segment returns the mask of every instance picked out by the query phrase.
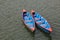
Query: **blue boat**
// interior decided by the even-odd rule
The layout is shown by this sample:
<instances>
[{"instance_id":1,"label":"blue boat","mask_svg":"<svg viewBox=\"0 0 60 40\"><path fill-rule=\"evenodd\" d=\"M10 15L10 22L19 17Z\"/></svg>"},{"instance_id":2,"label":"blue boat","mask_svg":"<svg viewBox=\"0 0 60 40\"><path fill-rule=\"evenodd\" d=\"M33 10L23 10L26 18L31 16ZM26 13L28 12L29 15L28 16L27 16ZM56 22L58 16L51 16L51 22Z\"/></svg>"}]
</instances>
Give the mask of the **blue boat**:
<instances>
[{"instance_id":1,"label":"blue boat","mask_svg":"<svg viewBox=\"0 0 60 40\"><path fill-rule=\"evenodd\" d=\"M38 28L44 31L45 32L51 33L52 31L52 29L50 25L45 18L42 17L39 13L34 11L33 9L31 12L31 13L34 19L37 26L37 28Z\"/></svg>"},{"instance_id":2,"label":"blue boat","mask_svg":"<svg viewBox=\"0 0 60 40\"><path fill-rule=\"evenodd\" d=\"M35 30L35 23L33 18L31 14L24 9L22 15L23 22L28 29L32 32L36 31Z\"/></svg>"}]
</instances>

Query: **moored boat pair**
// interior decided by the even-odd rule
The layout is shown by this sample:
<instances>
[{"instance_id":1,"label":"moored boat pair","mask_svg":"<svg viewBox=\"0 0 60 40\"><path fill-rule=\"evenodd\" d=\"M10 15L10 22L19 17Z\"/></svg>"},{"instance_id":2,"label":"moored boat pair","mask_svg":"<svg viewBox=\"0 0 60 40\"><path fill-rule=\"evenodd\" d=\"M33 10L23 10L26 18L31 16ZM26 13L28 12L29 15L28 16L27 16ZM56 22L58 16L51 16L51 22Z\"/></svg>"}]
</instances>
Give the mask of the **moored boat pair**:
<instances>
[{"instance_id":1,"label":"moored boat pair","mask_svg":"<svg viewBox=\"0 0 60 40\"><path fill-rule=\"evenodd\" d=\"M50 32L51 34L52 30L52 29L50 25L45 18L42 17L39 13L34 11L35 10L31 10L31 13L26 11L24 8L22 12L22 17L23 21L26 26L30 31L34 32L36 28L35 25L36 24L38 28L44 31L45 32Z\"/></svg>"}]
</instances>

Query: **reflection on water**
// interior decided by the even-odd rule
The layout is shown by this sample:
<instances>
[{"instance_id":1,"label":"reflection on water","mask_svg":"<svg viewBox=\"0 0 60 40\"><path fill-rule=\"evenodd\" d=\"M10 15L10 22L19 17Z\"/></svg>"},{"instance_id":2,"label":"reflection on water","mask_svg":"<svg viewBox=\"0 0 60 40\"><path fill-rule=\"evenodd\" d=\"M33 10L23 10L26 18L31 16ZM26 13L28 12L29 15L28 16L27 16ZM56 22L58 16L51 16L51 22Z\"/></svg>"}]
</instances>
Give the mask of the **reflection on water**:
<instances>
[{"instance_id":1,"label":"reflection on water","mask_svg":"<svg viewBox=\"0 0 60 40\"><path fill-rule=\"evenodd\" d=\"M48 38L48 40L52 40L52 38L50 34L51 33L47 33L43 32L44 36Z\"/></svg>"},{"instance_id":2,"label":"reflection on water","mask_svg":"<svg viewBox=\"0 0 60 40\"><path fill-rule=\"evenodd\" d=\"M32 35L30 36L34 38L32 39L35 40L36 39L35 35L40 33L38 32L41 32L43 35L44 36L48 38L48 40L52 40L52 38L50 34L51 33L47 33L42 30L41 30L37 28L36 29L34 32L32 32L24 25L27 31L28 32ZM39 38L41 36L37 37ZM23 22L23 24L24 24L24 23ZM36 24L36 26L37 26L37 25ZM36 31L37 31L37 32L36 33ZM38 36L38 35L37 35L37 36Z\"/></svg>"},{"instance_id":3,"label":"reflection on water","mask_svg":"<svg viewBox=\"0 0 60 40\"><path fill-rule=\"evenodd\" d=\"M32 32L25 27L28 33L29 32L33 38L33 40L35 40L36 38L35 35L39 36L38 38L40 37L39 35L36 34L39 34L40 31L43 35L44 36L49 39L48 40L52 40L52 37L51 36L50 33L47 33L43 31L38 29L35 31L34 32ZM36 31L37 31L37 32Z\"/></svg>"},{"instance_id":4,"label":"reflection on water","mask_svg":"<svg viewBox=\"0 0 60 40\"><path fill-rule=\"evenodd\" d=\"M52 40L51 34L50 33L46 33L40 30L35 30L39 32L36 32L36 34L34 34L38 36L34 38L37 40L38 39L39 40L39 39L43 40L46 39L44 40L48 39L46 40ZM44 38L45 39L43 39L43 38Z\"/></svg>"}]
</instances>

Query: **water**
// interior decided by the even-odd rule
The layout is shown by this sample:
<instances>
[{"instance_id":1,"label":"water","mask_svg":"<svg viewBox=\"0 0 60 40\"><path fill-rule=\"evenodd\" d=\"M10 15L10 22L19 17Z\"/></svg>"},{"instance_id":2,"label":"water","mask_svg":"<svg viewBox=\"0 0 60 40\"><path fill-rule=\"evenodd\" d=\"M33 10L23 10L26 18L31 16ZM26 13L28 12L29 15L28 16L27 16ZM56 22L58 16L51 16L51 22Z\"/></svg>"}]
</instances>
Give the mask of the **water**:
<instances>
[{"instance_id":1,"label":"water","mask_svg":"<svg viewBox=\"0 0 60 40\"><path fill-rule=\"evenodd\" d=\"M60 30L59 32L60 29L59 25L60 27L60 0L0 0L0 40L60 40ZM22 19L21 16L22 14L21 13L22 9L25 9L30 12L31 9L33 9L41 14L43 17L47 19L47 20L50 24L53 29L53 31L50 35L43 32L37 29L35 33L32 33L27 30L23 24L21 20Z\"/></svg>"}]
</instances>

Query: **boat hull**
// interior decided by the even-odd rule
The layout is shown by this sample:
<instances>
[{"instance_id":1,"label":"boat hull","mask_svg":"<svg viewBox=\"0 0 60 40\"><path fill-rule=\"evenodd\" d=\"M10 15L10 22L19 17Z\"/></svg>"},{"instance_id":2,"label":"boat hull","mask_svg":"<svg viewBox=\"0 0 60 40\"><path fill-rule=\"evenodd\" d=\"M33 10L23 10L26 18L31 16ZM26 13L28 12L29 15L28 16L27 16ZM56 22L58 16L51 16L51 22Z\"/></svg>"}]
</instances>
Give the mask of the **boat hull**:
<instances>
[{"instance_id":1,"label":"boat hull","mask_svg":"<svg viewBox=\"0 0 60 40\"><path fill-rule=\"evenodd\" d=\"M49 33L52 32L52 29L50 25L45 18L42 17L38 12L32 11L31 13L37 26L37 28L38 28L44 31L45 32Z\"/></svg>"},{"instance_id":2,"label":"boat hull","mask_svg":"<svg viewBox=\"0 0 60 40\"><path fill-rule=\"evenodd\" d=\"M36 24L38 29L43 31L47 33L52 33L47 29L42 27Z\"/></svg>"},{"instance_id":3,"label":"boat hull","mask_svg":"<svg viewBox=\"0 0 60 40\"><path fill-rule=\"evenodd\" d=\"M30 16L27 16L27 17L29 21L26 22L26 19L25 16L23 16L24 15L24 12L22 13L22 21L26 28L28 28L31 32L34 32L35 31L35 23L32 16L30 14L29 12L26 12L25 14ZM31 24L29 24L30 22ZM29 20L30 17L30 20ZM25 19L24 19L25 18ZM31 20L31 21L30 20ZM28 22L28 23L27 23ZM32 23L31 22L32 22Z\"/></svg>"},{"instance_id":4,"label":"boat hull","mask_svg":"<svg viewBox=\"0 0 60 40\"><path fill-rule=\"evenodd\" d=\"M28 27L29 26L25 24L23 19L22 21L25 26L29 31L34 32L35 30L35 26L33 31L32 29Z\"/></svg>"}]
</instances>

